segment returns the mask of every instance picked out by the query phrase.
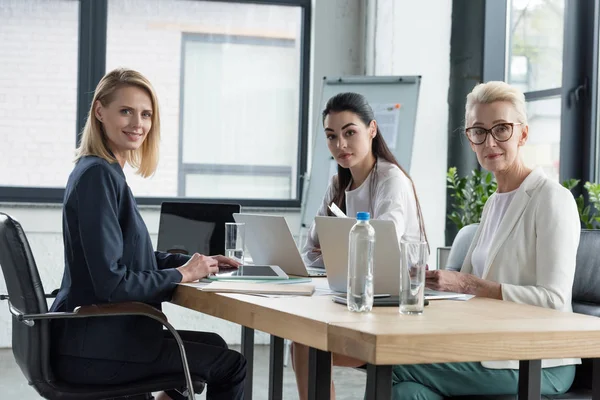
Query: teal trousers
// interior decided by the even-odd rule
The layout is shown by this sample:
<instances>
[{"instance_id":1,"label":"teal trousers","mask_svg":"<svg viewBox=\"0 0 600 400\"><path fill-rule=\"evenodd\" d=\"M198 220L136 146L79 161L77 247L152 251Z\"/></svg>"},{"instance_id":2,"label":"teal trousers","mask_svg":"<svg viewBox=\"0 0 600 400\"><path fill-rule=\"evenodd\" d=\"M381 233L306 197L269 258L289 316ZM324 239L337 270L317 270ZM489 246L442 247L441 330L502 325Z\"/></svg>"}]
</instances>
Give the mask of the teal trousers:
<instances>
[{"instance_id":1,"label":"teal trousers","mask_svg":"<svg viewBox=\"0 0 600 400\"><path fill-rule=\"evenodd\" d=\"M465 363L420 364L414 365L397 365L393 367L392 379L393 383L392 396L393 400L442 400L446 397L469 395L504 395L517 394L519 371L510 369L489 369L484 367L478 362ZM575 373L575 365L564 366L542 369L541 384L541 392L545 395L565 393L570 387L574 379Z\"/></svg>"}]
</instances>

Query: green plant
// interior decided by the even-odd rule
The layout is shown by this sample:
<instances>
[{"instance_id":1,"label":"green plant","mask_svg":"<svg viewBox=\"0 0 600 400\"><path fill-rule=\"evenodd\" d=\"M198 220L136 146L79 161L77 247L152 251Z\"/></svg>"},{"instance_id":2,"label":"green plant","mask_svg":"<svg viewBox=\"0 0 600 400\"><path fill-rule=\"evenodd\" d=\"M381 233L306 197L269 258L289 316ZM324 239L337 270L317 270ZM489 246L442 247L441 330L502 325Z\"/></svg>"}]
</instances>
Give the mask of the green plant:
<instances>
[{"instance_id":1,"label":"green plant","mask_svg":"<svg viewBox=\"0 0 600 400\"><path fill-rule=\"evenodd\" d=\"M575 198L580 219L583 228L588 229L596 229L600 228L600 218L597 214L600 209L600 184L596 183L586 182L583 187L587 191L588 195L589 204L586 205L582 194ZM563 186L571 191L579 185L580 180L576 179L568 179L562 183Z\"/></svg>"},{"instance_id":2,"label":"green plant","mask_svg":"<svg viewBox=\"0 0 600 400\"><path fill-rule=\"evenodd\" d=\"M480 222L484 205L490 196L496 191L497 185L492 173L483 173L478 170L473 170L469 176L462 178L458 176L456 167L450 167L447 173L447 186L451 191L450 195L453 200L451 205L452 210L448 217L456 226L458 230L467 225ZM582 227L586 229L600 229L600 183L586 182L582 187L587 191L588 203L586 204L583 194L575 198L576 203ZM577 179L569 179L562 182L563 186L572 192L581 182Z\"/></svg>"},{"instance_id":3,"label":"green plant","mask_svg":"<svg viewBox=\"0 0 600 400\"><path fill-rule=\"evenodd\" d=\"M473 170L469 176L462 178L458 176L456 167L450 167L447 173L447 187L453 191L449 194L454 200L452 204L452 210L448 216L458 229L470 224L479 222L482 214L483 208L489 196L495 192L497 185L491 172L483 173L478 170Z\"/></svg>"}]
</instances>

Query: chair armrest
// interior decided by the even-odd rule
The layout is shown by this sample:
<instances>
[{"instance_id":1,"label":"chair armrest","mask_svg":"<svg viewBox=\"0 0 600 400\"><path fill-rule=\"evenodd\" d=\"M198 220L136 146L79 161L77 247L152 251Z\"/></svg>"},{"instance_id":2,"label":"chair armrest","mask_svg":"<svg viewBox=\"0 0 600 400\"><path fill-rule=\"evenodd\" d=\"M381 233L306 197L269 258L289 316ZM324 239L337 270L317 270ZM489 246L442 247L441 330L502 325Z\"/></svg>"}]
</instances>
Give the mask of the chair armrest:
<instances>
[{"instance_id":1,"label":"chair armrest","mask_svg":"<svg viewBox=\"0 0 600 400\"><path fill-rule=\"evenodd\" d=\"M45 298L49 299L52 298L56 298L59 292L59 289L56 289L51 292L52 293L46 294L45 293Z\"/></svg>"},{"instance_id":2,"label":"chair armrest","mask_svg":"<svg viewBox=\"0 0 600 400\"><path fill-rule=\"evenodd\" d=\"M76 307L73 313L81 317L106 316L108 313L110 316L127 315L139 315L152 316L160 321L164 324L164 322L169 322L165 314L159 310L147 304L139 302L122 302L120 303L112 303L97 305L89 305Z\"/></svg>"},{"instance_id":3,"label":"chair armrest","mask_svg":"<svg viewBox=\"0 0 600 400\"><path fill-rule=\"evenodd\" d=\"M41 314L25 314L13 306L9 300L9 309L12 315L16 317L19 321L29 326L33 326L36 320L66 319L73 318L85 318L135 315L148 317L158 321L172 334L178 345L186 382L188 400L194 400L194 395L193 384L185 350L183 342L180 336L173 326L169 323L164 313L157 309L147 304L139 302L126 302L109 304L79 306L72 312L49 312Z\"/></svg>"}]
</instances>

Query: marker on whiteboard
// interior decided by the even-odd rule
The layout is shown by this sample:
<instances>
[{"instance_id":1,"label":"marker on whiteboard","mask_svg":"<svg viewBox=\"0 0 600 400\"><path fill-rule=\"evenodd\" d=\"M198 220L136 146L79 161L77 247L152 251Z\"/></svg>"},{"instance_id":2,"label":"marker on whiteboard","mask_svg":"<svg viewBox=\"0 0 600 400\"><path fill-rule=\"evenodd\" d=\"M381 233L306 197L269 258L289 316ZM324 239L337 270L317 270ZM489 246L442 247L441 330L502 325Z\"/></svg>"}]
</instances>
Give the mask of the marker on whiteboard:
<instances>
[{"instance_id":1,"label":"marker on whiteboard","mask_svg":"<svg viewBox=\"0 0 600 400\"><path fill-rule=\"evenodd\" d=\"M329 208L336 217L346 218L347 217L345 213L340 209L339 208L336 204L332 202L332 203L329 207Z\"/></svg>"}]
</instances>

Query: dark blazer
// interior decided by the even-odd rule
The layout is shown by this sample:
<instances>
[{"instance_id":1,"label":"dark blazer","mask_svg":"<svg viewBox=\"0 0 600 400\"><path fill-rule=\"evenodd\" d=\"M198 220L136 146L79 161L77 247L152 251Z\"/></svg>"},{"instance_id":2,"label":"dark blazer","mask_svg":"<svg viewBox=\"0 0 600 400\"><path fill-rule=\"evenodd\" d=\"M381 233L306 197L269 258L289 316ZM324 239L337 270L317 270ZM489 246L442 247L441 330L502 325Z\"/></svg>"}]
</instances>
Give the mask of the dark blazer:
<instances>
[{"instance_id":1,"label":"dark blazer","mask_svg":"<svg viewBox=\"0 0 600 400\"><path fill-rule=\"evenodd\" d=\"M174 268L183 264L188 260L189 256L154 252L148 231L140 214L121 167L118 163L111 164L98 157L89 156L79 159L69 178L64 195L63 228L65 269L60 290L51 311L71 311L77 306L95 304L131 301L145 302L159 309L161 302L170 299L176 283L182 280L182 274ZM112 317L60 320L53 324L53 349L56 354L98 359L137 362L149 362L157 357L162 344L162 324L147 317Z\"/></svg>"}]
</instances>

